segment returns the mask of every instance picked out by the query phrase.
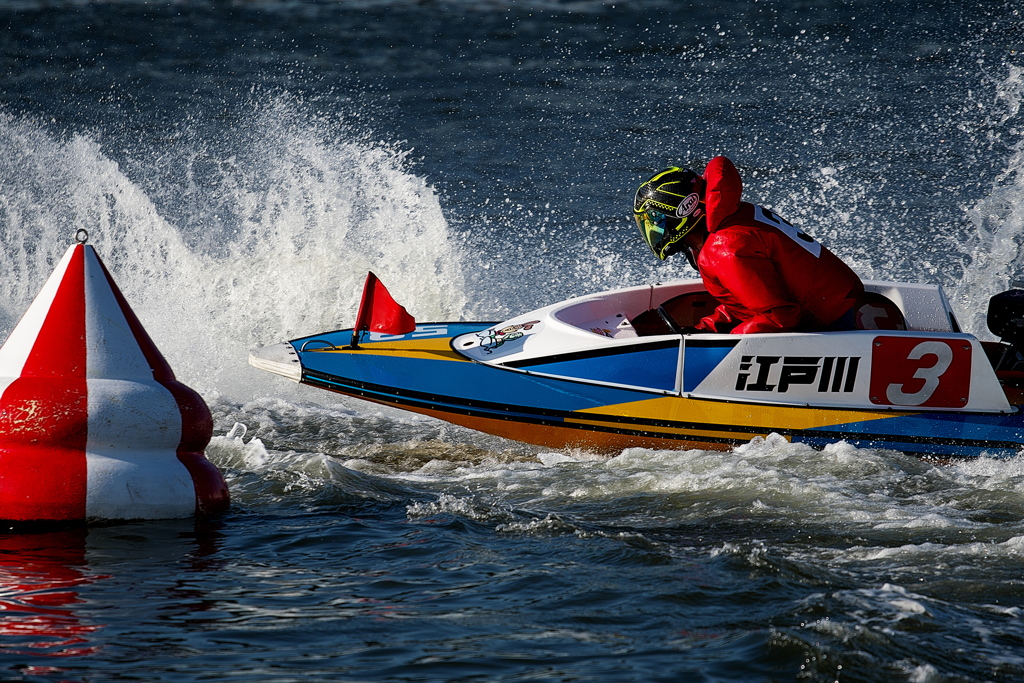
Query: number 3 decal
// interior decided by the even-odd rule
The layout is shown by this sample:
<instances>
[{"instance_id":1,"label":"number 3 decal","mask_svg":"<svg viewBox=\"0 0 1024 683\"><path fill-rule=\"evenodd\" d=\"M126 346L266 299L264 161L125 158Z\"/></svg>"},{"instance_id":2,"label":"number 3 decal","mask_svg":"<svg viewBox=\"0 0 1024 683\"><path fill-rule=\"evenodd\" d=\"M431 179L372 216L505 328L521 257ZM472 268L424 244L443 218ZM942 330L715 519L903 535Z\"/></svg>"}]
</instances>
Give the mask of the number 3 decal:
<instances>
[{"instance_id":1,"label":"number 3 decal","mask_svg":"<svg viewBox=\"0 0 1024 683\"><path fill-rule=\"evenodd\" d=\"M901 337L880 337L873 340L870 399L874 404L916 407L964 407L969 399L971 360L971 344L965 340L942 340Z\"/></svg>"},{"instance_id":2,"label":"number 3 decal","mask_svg":"<svg viewBox=\"0 0 1024 683\"><path fill-rule=\"evenodd\" d=\"M946 343L935 341L918 343L909 354L908 360L920 360L927 355L934 356L934 365L918 367L912 378L925 380L923 386L917 391L909 393L903 390L906 384L890 383L886 390L886 397L890 403L897 405L918 406L930 399L939 385L939 378L946 372L953 360L953 354L951 348Z\"/></svg>"}]
</instances>

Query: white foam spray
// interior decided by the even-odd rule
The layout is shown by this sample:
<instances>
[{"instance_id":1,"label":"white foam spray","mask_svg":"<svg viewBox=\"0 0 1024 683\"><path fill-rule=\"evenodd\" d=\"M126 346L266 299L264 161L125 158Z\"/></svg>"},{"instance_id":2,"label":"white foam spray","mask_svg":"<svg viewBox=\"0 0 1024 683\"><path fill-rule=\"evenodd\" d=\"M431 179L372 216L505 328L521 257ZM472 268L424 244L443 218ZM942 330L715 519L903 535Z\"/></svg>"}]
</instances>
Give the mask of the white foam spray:
<instances>
[{"instance_id":1,"label":"white foam spray","mask_svg":"<svg viewBox=\"0 0 1024 683\"><path fill-rule=\"evenodd\" d=\"M981 335L986 333L985 316L988 300L993 295L1008 288L1014 279L1024 280L1024 258L1021 254L1021 244L1024 239L1024 139L1020 139L1013 146L1004 171L997 176L989 194L965 209L977 233L968 242L971 264L955 291L952 302L962 322L968 331ZM1019 123L1024 103L1024 68L1011 66L1005 79L996 85L995 98L997 106L992 128L997 131Z\"/></svg>"},{"instance_id":2,"label":"white foam spray","mask_svg":"<svg viewBox=\"0 0 1024 683\"><path fill-rule=\"evenodd\" d=\"M0 270L0 326L5 337L27 307L77 229L84 227L128 300L180 378L208 397L222 395L243 400L263 392L280 393L281 384L246 365L250 348L352 324L366 271L373 270L414 316L423 321L460 318L465 310L460 249L451 237L434 190L408 169L404 152L386 144L349 139L325 122L304 118L294 105L278 101L255 113L214 149L186 138L151 163L132 161L128 172L109 157L96 140L86 135L57 136L38 123L0 113L0 216Z\"/></svg>"}]
</instances>

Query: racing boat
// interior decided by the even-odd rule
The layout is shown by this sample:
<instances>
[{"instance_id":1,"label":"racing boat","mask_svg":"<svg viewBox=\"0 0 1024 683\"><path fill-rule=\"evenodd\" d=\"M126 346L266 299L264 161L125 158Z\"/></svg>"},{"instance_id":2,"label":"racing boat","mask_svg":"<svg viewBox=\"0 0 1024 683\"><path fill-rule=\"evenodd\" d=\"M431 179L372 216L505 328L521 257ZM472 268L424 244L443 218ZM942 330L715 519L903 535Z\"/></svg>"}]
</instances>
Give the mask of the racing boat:
<instances>
[{"instance_id":1,"label":"racing boat","mask_svg":"<svg viewBox=\"0 0 1024 683\"><path fill-rule=\"evenodd\" d=\"M404 334L368 333L359 343L352 329L316 334L251 351L250 364L300 383L432 416L483 432L543 446L613 452L632 447L725 450L773 432L818 448L842 440L859 447L891 449L941 459L1015 456L1024 446L1024 357L1021 352L1024 291L1014 290L992 297L988 326L1001 340L993 343L962 332L945 294L939 286L875 281L864 284L871 297L858 313L862 330L834 332L753 334L692 334L688 329L717 305L697 279L606 291L564 301L500 322L422 322Z\"/></svg>"}]
</instances>

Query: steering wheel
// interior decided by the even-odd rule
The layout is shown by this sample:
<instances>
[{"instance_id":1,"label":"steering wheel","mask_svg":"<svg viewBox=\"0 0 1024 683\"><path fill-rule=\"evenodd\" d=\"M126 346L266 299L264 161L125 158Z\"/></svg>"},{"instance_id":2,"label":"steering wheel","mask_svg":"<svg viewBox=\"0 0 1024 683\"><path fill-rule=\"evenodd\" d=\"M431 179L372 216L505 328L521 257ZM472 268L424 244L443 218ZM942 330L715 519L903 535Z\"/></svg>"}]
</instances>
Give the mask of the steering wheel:
<instances>
[{"instance_id":1,"label":"steering wheel","mask_svg":"<svg viewBox=\"0 0 1024 683\"><path fill-rule=\"evenodd\" d=\"M681 327L678 324L667 311L664 306L659 306L657 310L658 314L674 334L685 335L686 331Z\"/></svg>"}]
</instances>

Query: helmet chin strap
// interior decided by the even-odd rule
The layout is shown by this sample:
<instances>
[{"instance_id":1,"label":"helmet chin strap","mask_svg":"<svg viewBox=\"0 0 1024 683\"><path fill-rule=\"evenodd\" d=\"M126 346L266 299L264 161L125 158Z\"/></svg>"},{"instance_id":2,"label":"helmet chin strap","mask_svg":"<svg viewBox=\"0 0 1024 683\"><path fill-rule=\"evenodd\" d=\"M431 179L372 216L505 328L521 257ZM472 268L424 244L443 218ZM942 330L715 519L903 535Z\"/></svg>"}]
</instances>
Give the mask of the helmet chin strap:
<instances>
[{"instance_id":1,"label":"helmet chin strap","mask_svg":"<svg viewBox=\"0 0 1024 683\"><path fill-rule=\"evenodd\" d=\"M697 259L707 237L707 229L702 225L698 224L690 233L679 242L677 251L682 251L685 255L690 266L699 273L700 271L697 263Z\"/></svg>"},{"instance_id":2,"label":"helmet chin strap","mask_svg":"<svg viewBox=\"0 0 1024 683\"><path fill-rule=\"evenodd\" d=\"M699 248L696 249L688 246L684 246L683 250L688 262L693 269L699 273L699 269L696 260L699 253Z\"/></svg>"}]
</instances>

